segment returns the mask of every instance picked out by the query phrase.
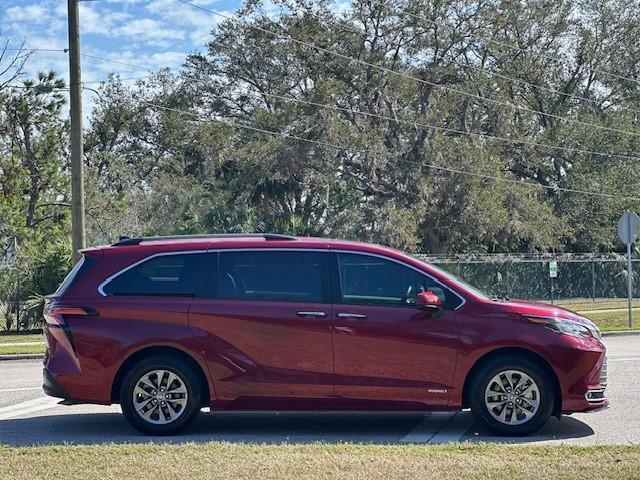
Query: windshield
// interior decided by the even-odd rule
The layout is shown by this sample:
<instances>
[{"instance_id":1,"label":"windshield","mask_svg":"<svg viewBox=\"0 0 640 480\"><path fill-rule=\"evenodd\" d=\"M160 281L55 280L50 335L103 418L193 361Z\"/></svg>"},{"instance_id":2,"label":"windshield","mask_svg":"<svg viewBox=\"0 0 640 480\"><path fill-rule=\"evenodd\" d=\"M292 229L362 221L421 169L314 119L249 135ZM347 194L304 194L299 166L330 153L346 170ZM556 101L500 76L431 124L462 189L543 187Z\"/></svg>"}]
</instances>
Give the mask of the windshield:
<instances>
[{"instance_id":1,"label":"windshield","mask_svg":"<svg viewBox=\"0 0 640 480\"><path fill-rule=\"evenodd\" d=\"M490 297L488 294L473 286L461 279L455 275L433 264L425 262L421 260L420 261L426 264L435 269L439 272L449 280L476 294L477 295L489 299Z\"/></svg>"}]
</instances>

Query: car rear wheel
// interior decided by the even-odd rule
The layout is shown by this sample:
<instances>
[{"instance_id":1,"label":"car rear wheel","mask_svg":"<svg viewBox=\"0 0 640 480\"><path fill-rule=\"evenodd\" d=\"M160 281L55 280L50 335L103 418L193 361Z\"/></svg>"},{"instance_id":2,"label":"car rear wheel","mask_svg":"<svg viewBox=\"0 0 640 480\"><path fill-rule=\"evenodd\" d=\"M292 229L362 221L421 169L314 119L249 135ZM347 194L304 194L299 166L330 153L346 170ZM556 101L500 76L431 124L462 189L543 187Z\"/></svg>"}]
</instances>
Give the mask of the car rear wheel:
<instances>
[{"instance_id":1,"label":"car rear wheel","mask_svg":"<svg viewBox=\"0 0 640 480\"><path fill-rule=\"evenodd\" d=\"M144 359L135 365L126 375L122 383L120 398L121 405L124 415L134 428L146 434L153 435L167 435L175 433L184 428L195 419L200 410L201 402L201 394L196 375L191 366L180 358L168 356L152 356Z\"/></svg>"},{"instance_id":2,"label":"car rear wheel","mask_svg":"<svg viewBox=\"0 0 640 480\"><path fill-rule=\"evenodd\" d=\"M497 358L487 363L477 372L472 380L470 391L471 399L471 407L474 414L490 431L502 436L519 436L531 434L543 426L551 415L554 405L554 392L548 373L535 363L528 359L515 356L507 356Z\"/></svg>"}]
</instances>

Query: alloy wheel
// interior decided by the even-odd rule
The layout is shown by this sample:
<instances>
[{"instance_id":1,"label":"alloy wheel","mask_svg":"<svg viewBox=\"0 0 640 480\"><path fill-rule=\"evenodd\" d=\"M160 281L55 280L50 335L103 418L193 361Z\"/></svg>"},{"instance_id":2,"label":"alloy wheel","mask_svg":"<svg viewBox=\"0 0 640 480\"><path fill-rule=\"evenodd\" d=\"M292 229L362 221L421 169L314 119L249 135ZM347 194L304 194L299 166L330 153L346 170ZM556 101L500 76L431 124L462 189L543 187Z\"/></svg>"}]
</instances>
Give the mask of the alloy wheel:
<instances>
[{"instance_id":1,"label":"alloy wheel","mask_svg":"<svg viewBox=\"0 0 640 480\"><path fill-rule=\"evenodd\" d=\"M174 372L167 370L151 370L140 377L136 383L133 393L133 405L139 416L147 422L160 425L174 422L186 409L188 401L188 392L183 379Z\"/></svg>"},{"instance_id":2,"label":"alloy wheel","mask_svg":"<svg viewBox=\"0 0 640 480\"><path fill-rule=\"evenodd\" d=\"M531 420L539 410L541 402L539 387L530 375L518 370L506 370L497 374L488 382L485 392L485 406L494 419L505 425L521 425Z\"/></svg>"}]
</instances>

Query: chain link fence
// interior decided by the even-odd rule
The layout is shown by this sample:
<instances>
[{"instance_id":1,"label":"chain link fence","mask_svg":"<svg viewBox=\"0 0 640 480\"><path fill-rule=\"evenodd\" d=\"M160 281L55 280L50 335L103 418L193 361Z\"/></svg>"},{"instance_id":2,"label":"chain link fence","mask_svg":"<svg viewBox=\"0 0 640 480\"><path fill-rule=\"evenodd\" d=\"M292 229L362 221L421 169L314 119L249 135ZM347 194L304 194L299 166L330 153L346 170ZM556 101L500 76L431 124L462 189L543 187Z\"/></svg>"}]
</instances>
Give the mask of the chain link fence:
<instances>
[{"instance_id":1,"label":"chain link fence","mask_svg":"<svg viewBox=\"0 0 640 480\"><path fill-rule=\"evenodd\" d=\"M29 301L4 301L0 300L0 331L23 331L42 328L42 319L35 315Z\"/></svg>"},{"instance_id":2,"label":"chain link fence","mask_svg":"<svg viewBox=\"0 0 640 480\"><path fill-rule=\"evenodd\" d=\"M458 276L467 282L488 293L517 299L567 303L601 302L621 301L627 298L627 280L626 259L625 255L609 254L545 254L533 255L498 254L494 255L451 255L445 256L415 255L422 260L429 262ZM640 258L632 258L633 296L640 297ZM557 262L557 278L551 278L549 264L553 261Z\"/></svg>"}]
</instances>

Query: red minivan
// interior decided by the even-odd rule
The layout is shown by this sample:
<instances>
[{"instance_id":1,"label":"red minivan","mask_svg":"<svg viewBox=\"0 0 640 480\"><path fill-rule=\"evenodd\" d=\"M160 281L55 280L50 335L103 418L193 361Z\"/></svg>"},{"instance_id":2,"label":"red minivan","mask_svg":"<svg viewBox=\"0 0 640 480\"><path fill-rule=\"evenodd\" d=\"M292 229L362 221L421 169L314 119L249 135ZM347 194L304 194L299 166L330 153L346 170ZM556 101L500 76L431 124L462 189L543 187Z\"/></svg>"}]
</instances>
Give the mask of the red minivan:
<instances>
[{"instance_id":1,"label":"red minivan","mask_svg":"<svg viewBox=\"0 0 640 480\"><path fill-rule=\"evenodd\" d=\"M553 415L606 408L606 357L597 326L575 313L553 306L491 298L448 273L401 252L381 246L346 241L265 234L125 238L112 245L82 250L83 257L48 301L44 312L47 352L44 361L44 392L68 403L119 404L132 426L147 434L171 434L189 425L205 405L214 410L402 410L453 411L468 407L487 428L501 435L523 435L536 431Z\"/></svg>"}]
</instances>

